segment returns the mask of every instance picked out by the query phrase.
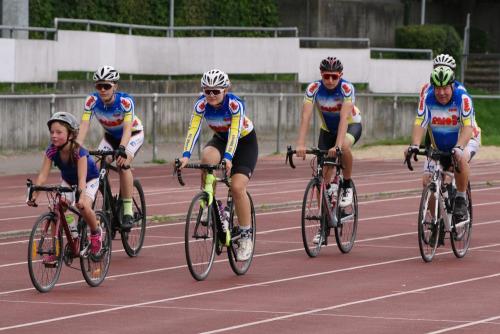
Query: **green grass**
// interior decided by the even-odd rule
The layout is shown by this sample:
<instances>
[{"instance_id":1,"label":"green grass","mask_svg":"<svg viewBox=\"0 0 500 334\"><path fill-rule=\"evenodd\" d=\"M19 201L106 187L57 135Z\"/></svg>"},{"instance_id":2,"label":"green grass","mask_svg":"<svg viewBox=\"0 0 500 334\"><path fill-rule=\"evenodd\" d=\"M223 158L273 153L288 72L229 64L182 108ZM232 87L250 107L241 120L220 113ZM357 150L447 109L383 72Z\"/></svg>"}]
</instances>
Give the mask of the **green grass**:
<instances>
[{"instance_id":1,"label":"green grass","mask_svg":"<svg viewBox=\"0 0 500 334\"><path fill-rule=\"evenodd\" d=\"M54 88L52 83L17 83L12 87L11 83L0 83L0 94L48 94L56 92Z\"/></svg>"},{"instance_id":2,"label":"green grass","mask_svg":"<svg viewBox=\"0 0 500 334\"><path fill-rule=\"evenodd\" d=\"M407 144L411 142L411 137L399 137L401 138L389 139L385 139L374 141L369 143L365 143L359 146L359 148L363 148L375 146L384 145L384 146L389 145L409 145Z\"/></svg>"},{"instance_id":3,"label":"green grass","mask_svg":"<svg viewBox=\"0 0 500 334\"><path fill-rule=\"evenodd\" d=\"M500 111L500 100L476 99L473 100L474 104L474 108L476 116L476 120L479 125L481 129L482 143L484 145L491 145L500 146L500 119L498 115Z\"/></svg>"}]
</instances>

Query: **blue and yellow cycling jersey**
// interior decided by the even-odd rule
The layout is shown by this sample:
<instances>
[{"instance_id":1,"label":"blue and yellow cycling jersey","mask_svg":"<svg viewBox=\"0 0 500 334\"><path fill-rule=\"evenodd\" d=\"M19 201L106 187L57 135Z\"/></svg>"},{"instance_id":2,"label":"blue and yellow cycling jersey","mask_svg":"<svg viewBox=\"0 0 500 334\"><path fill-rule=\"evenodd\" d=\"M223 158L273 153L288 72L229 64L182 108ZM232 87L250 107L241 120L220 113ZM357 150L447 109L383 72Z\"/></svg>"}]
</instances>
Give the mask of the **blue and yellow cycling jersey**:
<instances>
[{"instance_id":1,"label":"blue and yellow cycling jersey","mask_svg":"<svg viewBox=\"0 0 500 334\"><path fill-rule=\"evenodd\" d=\"M337 131L340 120L340 111L344 102L350 101L354 106L355 101L354 87L351 83L343 79L340 79L339 83L335 89L331 90L326 88L321 80L310 83L305 91L304 103L313 103L319 114L322 123L321 128L326 131L336 133ZM352 112L348 117L348 124L357 123L361 123L361 116L359 110L353 106Z\"/></svg>"},{"instance_id":2,"label":"blue and yellow cycling jersey","mask_svg":"<svg viewBox=\"0 0 500 334\"><path fill-rule=\"evenodd\" d=\"M132 131L139 131L143 130L142 124L138 117L135 114L135 103L133 98L127 94L122 92L115 92L115 100L113 104L109 106L105 105L97 93L93 93L86 98L84 106L84 112L82 117L82 121L89 121L94 115L108 134L118 140L122 139L124 122L132 122Z\"/></svg>"},{"instance_id":3,"label":"blue and yellow cycling jersey","mask_svg":"<svg viewBox=\"0 0 500 334\"><path fill-rule=\"evenodd\" d=\"M183 157L190 157L195 144L199 136L201 128L201 122L204 117L207 124L219 137L227 142L227 144L223 158L232 160L237 147L238 140L249 134L253 129L253 123L245 115L245 107L243 101L238 97L231 93L227 93L220 107L216 108L208 104L204 95L200 96L195 103L184 147Z\"/></svg>"},{"instance_id":4,"label":"blue and yellow cycling jersey","mask_svg":"<svg viewBox=\"0 0 500 334\"><path fill-rule=\"evenodd\" d=\"M415 124L427 129L430 136L432 146L442 151L450 151L457 143L461 128L465 126L471 126L473 129L473 136L478 136L480 130L477 126L475 119L473 105L471 98L464 89L453 89L453 94L451 100L445 105L440 104L435 97L433 86L429 86L426 90L419 104Z\"/></svg>"}]
</instances>

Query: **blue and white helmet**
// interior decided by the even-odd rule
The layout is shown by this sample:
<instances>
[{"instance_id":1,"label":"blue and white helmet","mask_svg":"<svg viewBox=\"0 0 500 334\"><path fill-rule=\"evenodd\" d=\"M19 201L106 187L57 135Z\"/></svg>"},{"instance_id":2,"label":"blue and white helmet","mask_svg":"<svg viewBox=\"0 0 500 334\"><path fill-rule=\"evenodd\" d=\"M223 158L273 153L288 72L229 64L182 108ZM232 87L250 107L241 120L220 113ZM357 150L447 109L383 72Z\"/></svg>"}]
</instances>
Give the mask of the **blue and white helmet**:
<instances>
[{"instance_id":1,"label":"blue and white helmet","mask_svg":"<svg viewBox=\"0 0 500 334\"><path fill-rule=\"evenodd\" d=\"M99 67L97 71L93 74L93 79L95 82L100 81L110 81L115 82L119 80L120 76L118 72L113 67L108 65L104 65L104 66Z\"/></svg>"},{"instance_id":2,"label":"blue and white helmet","mask_svg":"<svg viewBox=\"0 0 500 334\"><path fill-rule=\"evenodd\" d=\"M230 86L230 82L227 74L224 72L218 69L212 69L212 70L205 72L202 77L201 82L201 87L204 88L212 88L217 87L226 88Z\"/></svg>"}]
</instances>

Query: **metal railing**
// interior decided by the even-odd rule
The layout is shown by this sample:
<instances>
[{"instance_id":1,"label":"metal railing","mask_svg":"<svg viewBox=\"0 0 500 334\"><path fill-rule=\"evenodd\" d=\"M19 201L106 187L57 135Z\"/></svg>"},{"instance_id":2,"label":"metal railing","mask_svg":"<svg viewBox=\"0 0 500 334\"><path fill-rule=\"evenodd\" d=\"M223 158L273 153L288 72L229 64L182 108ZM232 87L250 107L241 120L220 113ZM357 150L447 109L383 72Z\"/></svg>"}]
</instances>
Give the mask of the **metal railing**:
<instances>
[{"instance_id":1,"label":"metal railing","mask_svg":"<svg viewBox=\"0 0 500 334\"><path fill-rule=\"evenodd\" d=\"M422 49L402 48L380 48L376 47L371 49L372 52L377 52L381 53L383 52L404 53L427 53L429 57L428 59L433 59L433 53L432 49Z\"/></svg>"},{"instance_id":2,"label":"metal railing","mask_svg":"<svg viewBox=\"0 0 500 334\"><path fill-rule=\"evenodd\" d=\"M298 27L248 27L226 26L176 26L172 27L168 26L159 26L143 25L123 23L119 23L103 21L82 19L54 18L54 26L57 31L61 23L69 23L86 24L86 31L90 31L90 27L93 25L128 29L128 34L132 34L133 30L147 30L164 31L166 37L174 37L176 31L210 31L210 36L214 36L214 31L236 31L240 32L245 31L273 32L274 37L279 37L279 33L288 32L292 32L294 37L298 36Z\"/></svg>"},{"instance_id":3,"label":"metal railing","mask_svg":"<svg viewBox=\"0 0 500 334\"><path fill-rule=\"evenodd\" d=\"M339 42L344 43L348 42L349 43L353 42L355 43L366 44L365 48L370 48L370 39L368 38L342 37L299 37L299 41L302 42Z\"/></svg>"},{"instance_id":4,"label":"metal railing","mask_svg":"<svg viewBox=\"0 0 500 334\"><path fill-rule=\"evenodd\" d=\"M44 39L48 39L47 38L48 33L56 33L57 29L53 28L39 27L16 26L8 25L0 25L0 30L8 30L9 32L9 38L13 38L13 32L16 31L28 31L28 32L32 31L39 32L43 32L44 34Z\"/></svg>"}]
</instances>

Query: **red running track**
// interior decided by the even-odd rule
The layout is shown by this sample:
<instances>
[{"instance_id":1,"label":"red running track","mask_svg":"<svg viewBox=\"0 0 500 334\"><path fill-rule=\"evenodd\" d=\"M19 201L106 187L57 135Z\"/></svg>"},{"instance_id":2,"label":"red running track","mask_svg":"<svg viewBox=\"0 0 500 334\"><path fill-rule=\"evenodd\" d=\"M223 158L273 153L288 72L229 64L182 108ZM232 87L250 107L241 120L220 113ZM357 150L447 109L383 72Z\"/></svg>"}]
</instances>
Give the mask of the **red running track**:
<instances>
[{"instance_id":1,"label":"red running track","mask_svg":"<svg viewBox=\"0 0 500 334\"><path fill-rule=\"evenodd\" d=\"M456 259L447 245L438 249L438 256L428 265L420 259L416 234L416 215L419 195L408 190L419 188L421 175L404 170L401 161L364 161L356 161L354 178L359 194L396 191L396 198L367 197L359 202L360 217L357 240L351 254L341 254L333 242L315 259L308 258L303 249L300 234L299 210L295 208L279 208L257 214L258 230L255 259L248 273L238 277L232 273L225 256L219 256L206 282L195 282L185 266L182 223L149 224L145 246L138 258L130 259L123 251L119 240L115 241L110 271L104 283L98 288L88 288L79 271L64 267L58 285L49 294L39 294L31 285L26 265L27 236L0 239L0 329L17 333L40 331L56 331L71 326L71 332L170 333L230 332L253 333L302 333L306 332L329 333L436 333L440 332L493 333L500 331L500 269L498 257L500 250L500 219L497 214L500 201L499 186L473 187L474 223L471 249L464 259ZM257 206L300 201L311 171L305 161L294 171L277 159L260 160L249 190ZM191 197L197 192L199 179L195 171L187 173L187 188L178 187L169 167L161 167L134 170L145 189L149 215L185 214ZM42 210L25 207L24 200L25 176L0 177L0 186L4 190L0 196L0 233L29 229ZM497 162L476 161L473 167L472 184L484 184L500 179ZM58 181L55 173L50 181Z\"/></svg>"}]
</instances>

